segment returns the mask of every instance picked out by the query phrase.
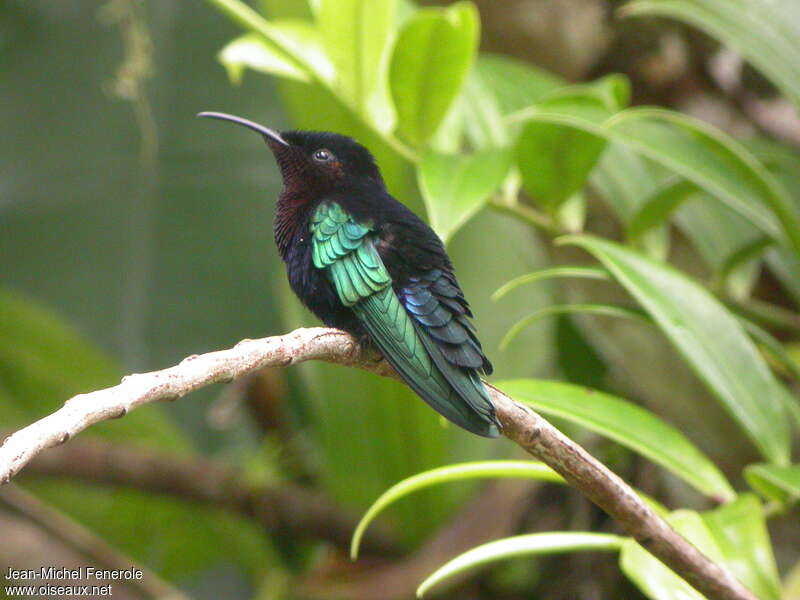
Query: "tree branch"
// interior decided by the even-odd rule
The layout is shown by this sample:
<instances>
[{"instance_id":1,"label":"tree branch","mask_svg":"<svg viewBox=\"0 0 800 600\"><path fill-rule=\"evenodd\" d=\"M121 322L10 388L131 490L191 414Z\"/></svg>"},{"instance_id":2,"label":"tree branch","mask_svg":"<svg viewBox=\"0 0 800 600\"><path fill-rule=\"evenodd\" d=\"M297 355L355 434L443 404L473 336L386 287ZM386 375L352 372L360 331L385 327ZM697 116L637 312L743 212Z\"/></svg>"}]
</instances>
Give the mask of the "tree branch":
<instances>
[{"instance_id":1,"label":"tree branch","mask_svg":"<svg viewBox=\"0 0 800 600\"><path fill-rule=\"evenodd\" d=\"M61 409L10 436L0 448L0 483L6 483L35 456L45 449L61 444L87 427L101 421L124 416L129 411L148 402L176 399L198 388L217 382L228 382L239 376L266 366L288 366L309 360L319 360L361 368L386 376L397 377L393 370L372 351L363 351L352 337L335 329L310 328L296 330L289 334L255 340L244 340L231 349L189 357L176 366L164 370L124 377L119 386L76 396L67 401ZM495 388L488 386L505 436L547 464L615 519L629 535L711 600L757 600L754 596L725 569L712 562L676 532L662 519L621 479L541 417Z\"/></svg>"},{"instance_id":2,"label":"tree branch","mask_svg":"<svg viewBox=\"0 0 800 600\"><path fill-rule=\"evenodd\" d=\"M193 457L176 457L142 448L136 448L94 440L83 440L40 455L27 465L25 474L62 478L123 487L178 498L182 500L225 509L254 520L270 533L325 540L343 549L349 549L350 540L357 521L319 494L291 484L272 486L250 484L237 470L210 460ZM365 552L376 554L395 554L398 550L397 541L379 526L366 542Z\"/></svg>"}]
</instances>

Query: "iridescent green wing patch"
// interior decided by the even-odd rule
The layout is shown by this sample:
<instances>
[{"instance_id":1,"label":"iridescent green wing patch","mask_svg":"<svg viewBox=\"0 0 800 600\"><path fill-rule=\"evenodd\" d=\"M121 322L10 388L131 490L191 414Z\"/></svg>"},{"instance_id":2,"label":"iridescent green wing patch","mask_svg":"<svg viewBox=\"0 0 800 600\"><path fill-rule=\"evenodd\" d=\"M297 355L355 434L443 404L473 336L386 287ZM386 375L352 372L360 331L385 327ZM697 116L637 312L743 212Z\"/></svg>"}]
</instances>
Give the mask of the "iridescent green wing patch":
<instances>
[{"instance_id":1,"label":"iridescent green wing patch","mask_svg":"<svg viewBox=\"0 0 800 600\"><path fill-rule=\"evenodd\" d=\"M314 267L327 270L328 276L336 289L343 304L351 306L379 291L391 286L391 278L380 258L370 236L371 230L370 226L357 223L336 203L323 203L314 213L311 224L312 242L312 258Z\"/></svg>"}]
</instances>

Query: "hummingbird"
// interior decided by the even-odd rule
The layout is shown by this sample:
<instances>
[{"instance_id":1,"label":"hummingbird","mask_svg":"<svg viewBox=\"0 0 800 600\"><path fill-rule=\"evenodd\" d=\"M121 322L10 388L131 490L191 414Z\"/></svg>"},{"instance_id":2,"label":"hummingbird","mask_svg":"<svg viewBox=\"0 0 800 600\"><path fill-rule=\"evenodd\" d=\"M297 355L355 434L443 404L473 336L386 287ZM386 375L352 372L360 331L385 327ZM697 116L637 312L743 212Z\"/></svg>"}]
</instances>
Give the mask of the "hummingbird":
<instances>
[{"instance_id":1,"label":"hummingbird","mask_svg":"<svg viewBox=\"0 0 800 600\"><path fill-rule=\"evenodd\" d=\"M491 374L492 366L484 353L471 320L472 312L455 276L453 266L440 238L425 222L388 192L380 171L369 150L348 136L327 132L274 130L240 117L218 112L202 112L198 116L230 121L261 134L279 166L283 181L274 221L274 238L280 255L285 264L290 286L301 302L326 325L346 331L360 341L372 343L411 389L445 418L468 431L486 437L498 437L501 425L479 373Z\"/></svg>"}]
</instances>

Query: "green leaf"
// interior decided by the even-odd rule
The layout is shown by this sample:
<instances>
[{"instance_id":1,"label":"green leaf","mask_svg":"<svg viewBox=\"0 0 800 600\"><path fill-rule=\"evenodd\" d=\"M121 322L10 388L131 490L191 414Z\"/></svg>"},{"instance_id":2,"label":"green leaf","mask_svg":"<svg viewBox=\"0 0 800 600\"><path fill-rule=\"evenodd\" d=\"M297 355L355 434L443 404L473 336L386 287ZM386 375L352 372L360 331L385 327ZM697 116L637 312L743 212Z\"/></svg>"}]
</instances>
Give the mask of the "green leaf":
<instances>
[{"instance_id":1,"label":"green leaf","mask_svg":"<svg viewBox=\"0 0 800 600\"><path fill-rule=\"evenodd\" d=\"M627 146L618 142L610 142L602 158L592 174L591 181L622 223L629 223L642 204L662 182L658 174L652 166L643 156Z\"/></svg>"},{"instance_id":2,"label":"green leaf","mask_svg":"<svg viewBox=\"0 0 800 600\"><path fill-rule=\"evenodd\" d=\"M800 383L800 364L793 360L789 353L782 343L770 333L752 321L743 317L739 317L740 322L752 339L759 344Z\"/></svg>"},{"instance_id":3,"label":"green leaf","mask_svg":"<svg viewBox=\"0 0 800 600\"><path fill-rule=\"evenodd\" d=\"M769 235L800 251L800 219L783 187L752 154L740 144L722 132L698 120L667 110L642 108L625 111L609 124L615 138L623 138L654 160L660 160L664 165L704 188Z\"/></svg>"},{"instance_id":4,"label":"green leaf","mask_svg":"<svg viewBox=\"0 0 800 600\"><path fill-rule=\"evenodd\" d=\"M650 323L649 319L640 311L616 305L593 303L586 304L551 305L538 310L520 320L511 327L501 341L500 346L501 350L505 350L514 339L526 328L545 317L573 313L581 313L634 319Z\"/></svg>"},{"instance_id":5,"label":"green leaf","mask_svg":"<svg viewBox=\"0 0 800 600\"><path fill-rule=\"evenodd\" d=\"M536 410L571 421L607 437L637 452L665 468L685 481L707 496L723 501L733 498L735 494L729 483L713 463L679 431L644 409L619 398L594 390L562 382L528 379L500 381L497 386L512 397L529 405Z\"/></svg>"},{"instance_id":6,"label":"green leaf","mask_svg":"<svg viewBox=\"0 0 800 600\"><path fill-rule=\"evenodd\" d=\"M725 204L717 202L703 190L689 191L686 200L679 206L674 215L675 224L690 238L695 248L711 270L720 271L736 252L760 238L775 239L766 236L748 220Z\"/></svg>"},{"instance_id":7,"label":"green leaf","mask_svg":"<svg viewBox=\"0 0 800 600\"><path fill-rule=\"evenodd\" d=\"M670 266L648 258L632 250L611 242L590 236L569 236L561 239L562 243L578 245L593 254L642 306L684 357L689 365L747 434L754 444L769 461L785 465L789 458L789 432L784 409L776 380L737 319L705 289Z\"/></svg>"},{"instance_id":8,"label":"green leaf","mask_svg":"<svg viewBox=\"0 0 800 600\"><path fill-rule=\"evenodd\" d=\"M771 140L756 138L747 140L747 146L781 182L789 192L796 206L800 211L800 152ZM767 263L797 304L800 305L800 257L783 248L777 248L767 253Z\"/></svg>"},{"instance_id":9,"label":"green leaf","mask_svg":"<svg viewBox=\"0 0 800 600\"><path fill-rule=\"evenodd\" d=\"M622 110L630 104L631 94L631 85L629 80L625 75L619 74L611 74L602 77L592 82L580 84L574 87L584 93L588 93L602 102L606 109L612 112L617 112Z\"/></svg>"},{"instance_id":10,"label":"green leaf","mask_svg":"<svg viewBox=\"0 0 800 600\"><path fill-rule=\"evenodd\" d=\"M500 148L508 148L511 138L509 125L505 120L499 100L493 90L487 86L482 76L476 69L472 69L464 85L463 91L453 108L459 109L459 126L463 131L469 146L477 149Z\"/></svg>"},{"instance_id":11,"label":"green leaf","mask_svg":"<svg viewBox=\"0 0 800 600\"><path fill-rule=\"evenodd\" d=\"M800 217L783 187L752 154L740 144L722 132L704 123L681 114L661 109L645 108L628 109L611 117L606 109L583 101L538 104L513 115L512 120L529 120L567 125L626 145L699 186L750 221L765 233L796 253L800 253Z\"/></svg>"},{"instance_id":12,"label":"green leaf","mask_svg":"<svg viewBox=\"0 0 800 600\"><path fill-rule=\"evenodd\" d=\"M310 82L309 68L300 67L297 62L288 60L285 53L277 50L275 46L267 42L262 35L251 33L240 36L229 43L218 53L218 59L225 67L232 81L236 84L240 84L244 69L248 68L261 72L305 82ZM295 56L302 57L302 65L307 65L318 75L326 80L332 80L335 69L323 50L318 33L311 23L298 20L271 22L272 31L281 36L285 47L291 50Z\"/></svg>"},{"instance_id":13,"label":"green leaf","mask_svg":"<svg viewBox=\"0 0 800 600\"><path fill-rule=\"evenodd\" d=\"M606 146L606 138L602 133L581 125L601 124L610 118L627 100L627 84L625 78L610 76L591 84L574 85L555 90L548 97L532 107L511 115L507 120L512 125L522 123L523 129L517 144L517 158L523 186L527 192L549 212L553 215L557 214L560 206L582 188ZM552 119L545 115L561 115Z\"/></svg>"},{"instance_id":14,"label":"green leaf","mask_svg":"<svg viewBox=\"0 0 800 600\"><path fill-rule=\"evenodd\" d=\"M721 287L723 282L725 291L733 298L744 299L749 297L760 271L760 260L748 260L735 266L733 272L725 273L726 269L737 253L757 240L765 237L752 223L723 203L717 202L706 193L698 190L690 194L689 198L678 209L674 217L675 223L690 240L705 264L711 270ZM775 238L765 238L773 242Z\"/></svg>"},{"instance_id":15,"label":"green leaf","mask_svg":"<svg viewBox=\"0 0 800 600\"><path fill-rule=\"evenodd\" d=\"M781 388L784 404L788 413L792 420L796 429L800 430L800 400L782 384Z\"/></svg>"},{"instance_id":16,"label":"green leaf","mask_svg":"<svg viewBox=\"0 0 800 600\"><path fill-rule=\"evenodd\" d=\"M370 523L383 511L395 502L422 489L448 482L499 477L511 478L535 479L556 483L564 483L563 478L545 465L537 462L516 460L498 460L496 461L481 461L457 464L430 470L410 477L394 485L380 496L369 508L359 523L353 535L351 546L351 558L355 560L358 555L361 540Z\"/></svg>"},{"instance_id":17,"label":"green leaf","mask_svg":"<svg viewBox=\"0 0 800 600\"><path fill-rule=\"evenodd\" d=\"M728 255L719 269L718 278L723 288L728 291L728 296L733 299L743 300L749 297L751 290L760 271L761 259L763 254L774 244L774 240L763 236L757 236L750 241L746 242L733 252ZM744 289L738 289L736 285L743 275L748 278L747 285Z\"/></svg>"},{"instance_id":18,"label":"green leaf","mask_svg":"<svg viewBox=\"0 0 800 600\"><path fill-rule=\"evenodd\" d=\"M711 532L727 564L735 577L746 586L761 600L781 600L780 581L772 550L772 546L766 525L762 503L754 495L745 494L737 497L734 501L714 510L702 514L703 520Z\"/></svg>"},{"instance_id":19,"label":"green leaf","mask_svg":"<svg viewBox=\"0 0 800 600\"><path fill-rule=\"evenodd\" d=\"M749 0L636 0L623 7L626 15L659 15L674 18L697 26L739 52L777 86L796 106L800 107L800 49L797 44L800 34L800 12L795 0L779 0L755 3Z\"/></svg>"},{"instance_id":20,"label":"green leaf","mask_svg":"<svg viewBox=\"0 0 800 600\"><path fill-rule=\"evenodd\" d=\"M309 31L298 21L284 22L295 24L283 27L267 20L240 0L206 0L231 19L260 38L270 54L270 62L281 61L283 70L292 69L297 72L305 73L324 82L329 82L332 74L329 60L307 60L312 57L318 58L318 49L314 48L309 52L305 45L309 38Z\"/></svg>"},{"instance_id":21,"label":"green leaf","mask_svg":"<svg viewBox=\"0 0 800 600\"><path fill-rule=\"evenodd\" d=\"M563 381L582 386L602 390L607 386L609 371L607 364L585 336L583 332L569 315L563 315L556 318L556 326L555 343L558 353L558 371Z\"/></svg>"},{"instance_id":22,"label":"green leaf","mask_svg":"<svg viewBox=\"0 0 800 600\"><path fill-rule=\"evenodd\" d=\"M606 141L601 137L576 128L553 123L532 121L523 128L517 146L517 160L522 178L523 187L536 203L544 207L552 215L561 204L583 187L592 169L597 162L606 146ZM561 102L573 104L577 102L602 108L602 101L588 96L584 98L569 98L551 101L545 105L550 109L558 110Z\"/></svg>"},{"instance_id":23,"label":"green leaf","mask_svg":"<svg viewBox=\"0 0 800 600\"><path fill-rule=\"evenodd\" d=\"M696 591L693 587L658 560L633 540L626 540L620 551L620 567L627 577L640 589L643 594L652 600L706 600L705 596Z\"/></svg>"},{"instance_id":24,"label":"green leaf","mask_svg":"<svg viewBox=\"0 0 800 600\"><path fill-rule=\"evenodd\" d=\"M448 155L429 152L424 154L418 167L418 180L432 226L445 243L470 218L485 205L491 194L495 192L505 179L511 164L510 152L499 150L488 150L473 154Z\"/></svg>"},{"instance_id":25,"label":"green leaf","mask_svg":"<svg viewBox=\"0 0 800 600\"><path fill-rule=\"evenodd\" d=\"M780 466L765 464L749 465L745 470L745 478L750 486L767 499L774 500L784 504L792 504L800 500L800 465Z\"/></svg>"},{"instance_id":26,"label":"green leaf","mask_svg":"<svg viewBox=\"0 0 800 600\"><path fill-rule=\"evenodd\" d=\"M492 295L492 300L497 301L512 291L523 285L553 278L560 278L564 277L603 280L610 280L610 275L604 269L595 267L573 266L565 266L561 267L554 267L540 270L517 277L506 283L495 291Z\"/></svg>"},{"instance_id":27,"label":"green leaf","mask_svg":"<svg viewBox=\"0 0 800 600\"><path fill-rule=\"evenodd\" d=\"M621 222L628 227L630 222L646 200L664 183L665 178L648 160L627 146L616 142L610 142L599 163L592 171L591 180L594 189L601 195L608 206L614 211ZM665 226L650 230L634 243L653 257L664 260L668 255L670 242L669 231Z\"/></svg>"},{"instance_id":28,"label":"green leaf","mask_svg":"<svg viewBox=\"0 0 800 600\"><path fill-rule=\"evenodd\" d=\"M764 246L774 245L774 239L765 236L747 220L724 204L716 201L706 193L695 189L687 182L687 188L676 190L674 221L690 241L713 274L715 283L719 289L724 289L731 298L744 299L749 297L760 273L761 267L760 255ZM666 204L672 200L665 198Z\"/></svg>"},{"instance_id":29,"label":"green leaf","mask_svg":"<svg viewBox=\"0 0 800 600\"><path fill-rule=\"evenodd\" d=\"M417 597L421 598L434 586L448 579L464 572L492 562L522 556L544 555L588 551L617 552L622 546L626 538L610 534L575 532L548 532L522 535L491 542L469 550L444 565L428 577L417 589Z\"/></svg>"},{"instance_id":30,"label":"green leaf","mask_svg":"<svg viewBox=\"0 0 800 600\"><path fill-rule=\"evenodd\" d=\"M783 393L783 403L787 411L794 422L795 429L800 429L800 399L789 391L785 386L781 386L781 390Z\"/></svg>"},{"instance_id":31,"label":"green leaf","mask_svg":"<svg viewBox=\"0 0 800 600\"><path fill-rule=\"evenodd\" d=\"M477 9L470 2L459 2L446 8L428 8L418 11L400 31L391 60L389 73L390 87L398 116L398 131L407 141L420 146L435 133L452 103L460 91L473 62L478 42L479 20Z\"/></svg>"},{"instance_id":32,"label":"green leaf","mask_svg":"<svg viewBox=\"0 0 800 600\"><path fill-rule=\"evenodd\" d=\"M261 72L305 82L309 81L309 77L306 71L295 64L286 60L284 56L269 45L265 43L261 37L255 34L246 34L233 40L220 50L217 57L226 69L232 84L237 85L241 84L245 69L249 68Z\"/></svg>"},{"instance_id":33,"label":"green leaf","mask_svg":"<svg viewBox=\"0 0 800 600\"><path fill-rule=\"evenodd\" d=\"M651 600L706 600L704 596L698 592L684 580L644 549L634 539L627 539L622 546L620 554L620 567L627 577ZM714 562L721 562L722 555L711 533L700 515L694 511L682 510L673 513L666 518L669 523Z\"/></svg>"},{"instance_id":34,"label":"green leaf","mask_svg":"<svg viewBox=\"0 0 800 600\"><path fill-rule=\"evenodd\" d=\"M622 74L610 74L590 82L570 85L566 85L553 91L544 98L539 106L557 105L563 100L593 100L609 114L613 114L619 112L629 104L631 93L630 81Z\"/></svg>"},{"instance_id":35,"label":"green leaf","mask_svg":"<svg viewBox=\"0 0 800 600\"><path fill-rule=\"evenodd\" d=\"M317 22L323 46L335 68L335 80L334 87L348 103L381 131L392 131L394 117L386 85L386 68L395 21L396 0L321 0L317 13Z\"/></svg>"},{"instance_id":36,"label":"green leaf","mask_svg":"<svg viewBox=\"0 0 800 600\"><path fill-rule=\"evenodd\" d=\"M758 137L753 137L742 141L748 149L763 163L781 182L792 197L796 205L800 208L800 150L794 147L780 143L773 139Z\"/></svg>"},{"instance_id":37,"label":"green leaf","mask_svg":"<svg viewBox=\"0 0 800 600\"><path fill-rule=\"evenodd\" d=\"M800 305L800 258L786 249L782 248L776 248L767 252L766 257L766 261L772 271L780 281L786 290L794 300L796 305Z\"/></svg>"},{"instance_id":38,"label":"green leaf","mask_svg":"<svg viewBox=\"0 0 800 600\"><path fill-rule=\"evenodd\" d=\"M453 107L458 113L455 126L464 132L469 146L476 149L507 147L520 126L512 126L503 118L509 114L524 107L565 84L557 77L530 65L504 56L480 53L466 80L462 94ZM445 122L436 136L448 126ZM460 145L450 150L456 152Z\"/></svg>"},{"instance_id":39,"label":"green leaf","mask_svg":"<svg viewBox=\"0 0 800 600\"><path fill-rule=\"evenodd\" d=\"M564 86L565 82L557 76L531 64L502 55L491 54L482 52L478 57L475 65L475 69L483 86L494 94L497 99L501 114L505 116L541 100L547 95Z\"/></svg>"},{"instance_id":40,"label":"green leaf","mask_svg":"<svg viewBox=\"0 0 800 600\"><path fill-rule=\"evenodd\" d=\"M627 236L632 240L638 240L649 231L656 227L663 226L669 219L678 207L696 190L696 186L686 180L673 178L667 181L651 193L642 203L633 215L627 227Z\"/></svg>"}]
</instances>

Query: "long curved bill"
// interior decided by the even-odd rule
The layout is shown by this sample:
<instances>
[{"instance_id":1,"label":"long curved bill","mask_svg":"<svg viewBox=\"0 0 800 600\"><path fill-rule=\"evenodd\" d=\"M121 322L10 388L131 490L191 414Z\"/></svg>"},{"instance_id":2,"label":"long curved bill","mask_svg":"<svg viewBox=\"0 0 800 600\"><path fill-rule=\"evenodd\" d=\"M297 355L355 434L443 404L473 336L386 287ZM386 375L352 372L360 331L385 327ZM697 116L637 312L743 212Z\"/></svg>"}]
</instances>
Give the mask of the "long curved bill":
<instances>
[{"instance_id":1,"label":"long curved bill","mask_svg":"<svg viewBox=\"0 0 800 600\"><path fill-rule=\"evenodd\" d=\"M240 117L224 113L216 112L201 112L196 116L222 120L232 122L248 128L264 136L268 141L272 141L281 145L287 146L291 145L284 140L278 132L254 122Z\"/></svg>"}]
</instances>

